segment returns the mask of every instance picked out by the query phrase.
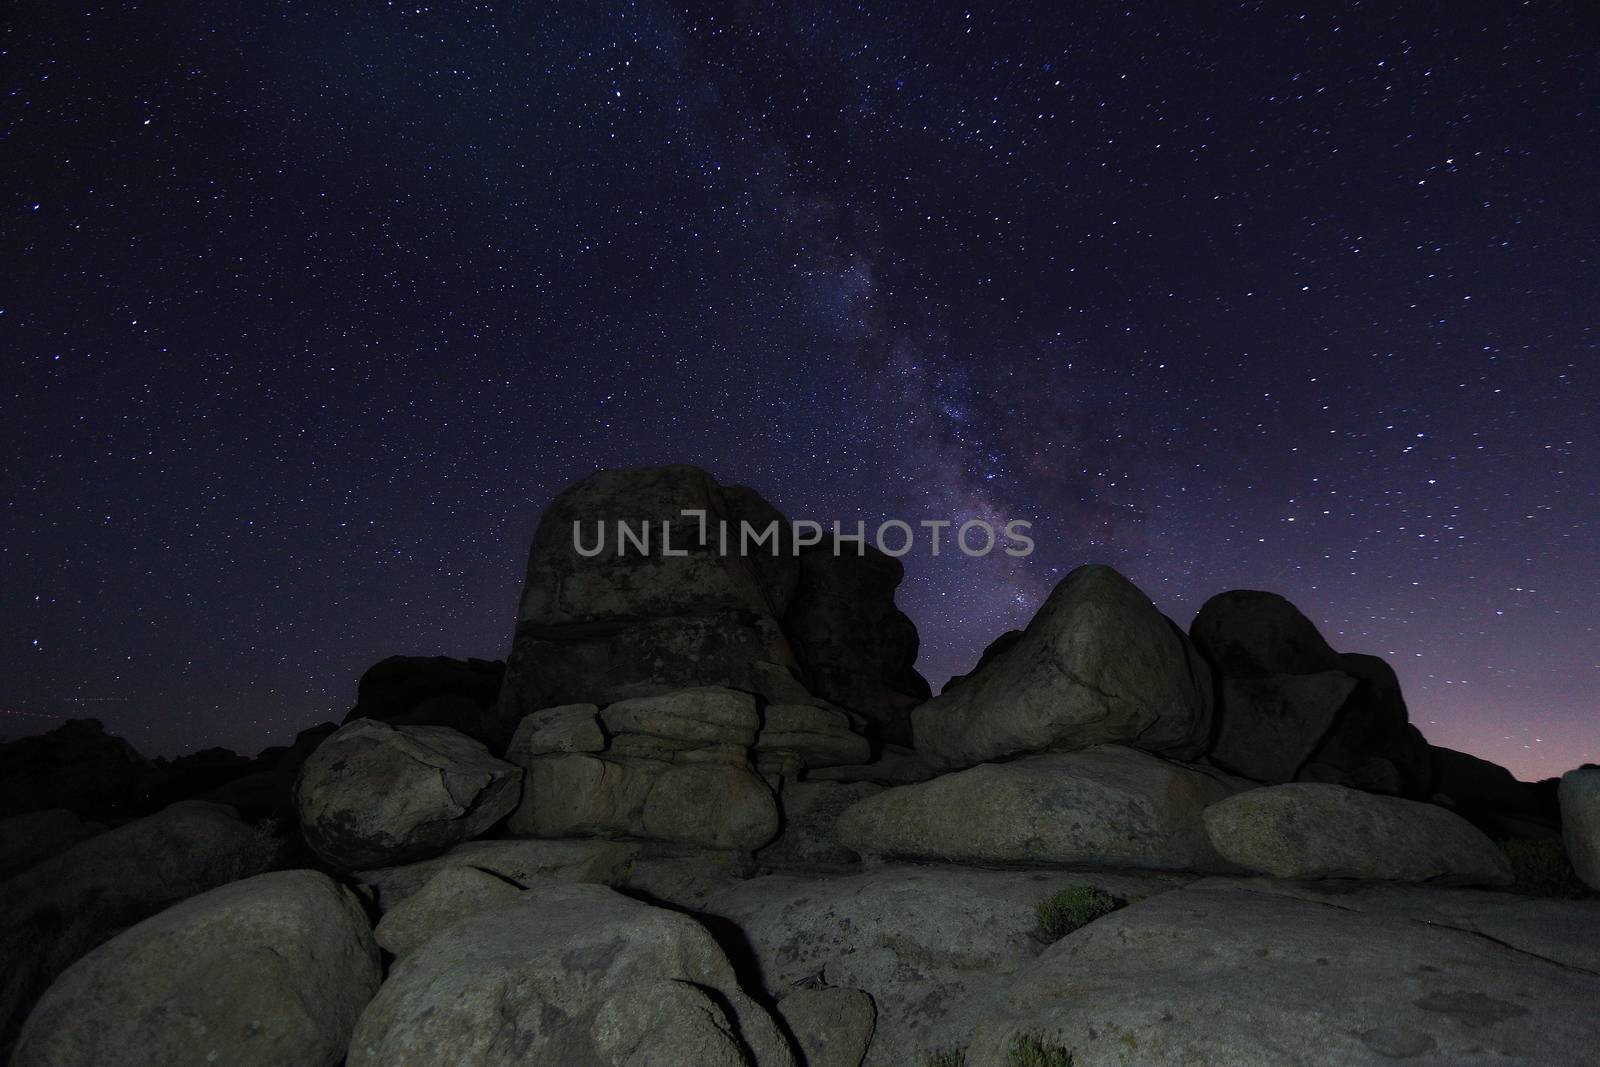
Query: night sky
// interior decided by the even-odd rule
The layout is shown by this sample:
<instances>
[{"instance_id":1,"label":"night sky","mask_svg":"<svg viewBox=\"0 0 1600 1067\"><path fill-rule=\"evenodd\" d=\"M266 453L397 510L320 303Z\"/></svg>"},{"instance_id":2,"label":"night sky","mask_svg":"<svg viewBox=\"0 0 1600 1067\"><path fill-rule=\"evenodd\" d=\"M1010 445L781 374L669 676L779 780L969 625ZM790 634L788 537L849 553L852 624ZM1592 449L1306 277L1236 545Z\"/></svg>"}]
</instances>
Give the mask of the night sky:
<instances>
[{"instance_id":1,"label":"night sky","mask_svg":"<svg viewBox=\"0 0 1600 1067\"><path fill-rule=\"evenodd\" d=\"M361 670L389 653L504 656L537 514L557 490L599 467L688 461L755 488L795 519L1030 519L1039 550L1025 563L912 554L899 599L924 636L919 667L937 687L1002 630L1023 624L1061 574L1084 561L1117 565L1184 626L1207 596L1235 586L1278 590L1299 604L1339 648L1388 656L1428 739L1493 759L1532 779L1600 758L1600 567L1600 17L1594 4L1043 4L1038 5L541 3L428 6L208 2L88 5L26 0L0 12L0 733L13 736L91 714L153 755L224 744L248 753L349 708Z\"/></svg>"}]
</instances>

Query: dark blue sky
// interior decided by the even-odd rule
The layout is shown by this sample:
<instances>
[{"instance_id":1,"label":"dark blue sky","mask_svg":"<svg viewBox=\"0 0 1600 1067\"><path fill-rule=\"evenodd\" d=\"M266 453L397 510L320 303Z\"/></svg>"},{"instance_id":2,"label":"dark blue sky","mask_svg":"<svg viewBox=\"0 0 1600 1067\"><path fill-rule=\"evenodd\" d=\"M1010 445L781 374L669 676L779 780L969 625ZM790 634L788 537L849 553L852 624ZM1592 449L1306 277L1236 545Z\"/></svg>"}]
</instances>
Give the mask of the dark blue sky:
<instances>
[{"instance_id":1,"label":"dark blue sky","mask_svg":"<svg viewBox=\"0 0 1600 1067\"><path fill-rule=\"evenodd\" d=\"M530 532L550 495L596 467L686 460L758 489L795 518L1031 518L1040 550L1027 564L911 556L901 600L924 634L923 670L936 686L1031 611L1065 570L1092 559L1119 565L1184 625L1209 594L1241 585L1285 592L1342 648L1389 656L1427 737L1540 777L1597 758L1600 309L1600 17L1592 5L1017 5L1011 14L949 4L623 5L52 4L7 4L0 78L0 360L0 730L26 733L61 715L94 714L153 753L220 743L250 751L347 708L361 669L390 652L504 655Z\"/></svg>"}]
</instances>

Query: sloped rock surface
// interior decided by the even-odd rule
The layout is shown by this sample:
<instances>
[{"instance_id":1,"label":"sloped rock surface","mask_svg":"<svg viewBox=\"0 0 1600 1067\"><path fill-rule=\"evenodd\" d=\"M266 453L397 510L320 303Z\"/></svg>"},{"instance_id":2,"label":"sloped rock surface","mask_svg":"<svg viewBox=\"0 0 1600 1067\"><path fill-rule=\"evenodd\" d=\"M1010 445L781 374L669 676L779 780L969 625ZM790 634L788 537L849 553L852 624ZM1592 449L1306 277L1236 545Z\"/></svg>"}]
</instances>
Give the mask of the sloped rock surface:
<instances>
[{"instance_id":1,"label":"sloped rock surface","mask_svg":"<svg viewBox=\"0 0 1600 1067\"><path fill-rule=\"evenodd\" d=\"M1198 1063L1250 1067L1375 1067L1399 1061L1431 1067L1483 1065L1574 1067L1592 1062L1596 1030L1591 1006L1600 995L1600 976L1511 948L1482 936L1399 917L1204 883L1139 902L1090 924L1044 951L990 999L966 1054L972 1067L1009 1067L1008 1049L1017 1034L1033 1034L1072 1054L1074 1067L1180 1067Z\"/></svg>"},{"instance_id":2,"label":"sloped rock surface","mask_svg":"<svg viewBox=\"0 0 1600 1067\"><path fill-rule=\"evenodd\" d=\"M184 901L128 929L76 962L53 984L29 1017L11 1062L19 1067L58 1067L221 1063L270 1067L285 1064L331 1067L343 1060L351 1029L380 981L378 953L365 918L354 897L325 876L311 871L284 871L235 882Z\"/></svg>"},{"instance_id":3,"label":"sloped rock surface","mask_svg":"<svg viewBox=\"0 0 1600 1067\"><path fill-rule=\"evenodd\" d=\"M83 819L67 808L53 808L0 819L0 879L8 878L106 829L103 825Z\"/></svg>"},{"instance_id":4,"label":"sloped rock surface","mask_svg":"<svg viewBox=\"0 0 1600 1067\"><path fill-rule=\"evenodd\" d=\"M413 894L387 911L374 929L374 937L381 947L398 957L404 956L454 924L479 913L512 901L526 890L496 875L472 866L450 866L443 869Z\"/></svg>"},{"instance_id":5,"label":"sloped rock surface","mask_svg":"<svg viewBox=\"0 0 1600 1067\"><path fill-rule=\"evenodd\" d=\"M267 869L277 859L283 844L266 829L247 826L229 808L190 800L89 838L0 885L0 959L7 961L0 973L0 1056L9 1048L29 1008L52 981L71 963L120 930L180 900Z\"/></svg>"}]
</instances>

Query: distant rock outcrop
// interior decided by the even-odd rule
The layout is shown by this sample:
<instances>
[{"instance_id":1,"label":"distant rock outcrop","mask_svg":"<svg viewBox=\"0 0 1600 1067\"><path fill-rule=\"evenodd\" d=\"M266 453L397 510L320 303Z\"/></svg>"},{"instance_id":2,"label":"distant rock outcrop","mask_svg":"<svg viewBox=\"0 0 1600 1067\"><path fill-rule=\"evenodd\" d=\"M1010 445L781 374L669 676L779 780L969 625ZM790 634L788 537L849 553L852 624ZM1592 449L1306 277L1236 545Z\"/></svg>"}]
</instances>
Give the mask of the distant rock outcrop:
<instances>
[{"instance_id":1,"label":"distant rock outcrop","mask_svg":"<svg viewBox=\"0 0 1600 1067\"><path fill-rule=\"evenodd\" d=\"M52 808L66 808L86 819L101 822L122 822L148 812L157 775L154 763L138 753L130 743L107 733L98 719L73 719L44 734L0 744L0 818Z\"/></svg>"}]
</instances>

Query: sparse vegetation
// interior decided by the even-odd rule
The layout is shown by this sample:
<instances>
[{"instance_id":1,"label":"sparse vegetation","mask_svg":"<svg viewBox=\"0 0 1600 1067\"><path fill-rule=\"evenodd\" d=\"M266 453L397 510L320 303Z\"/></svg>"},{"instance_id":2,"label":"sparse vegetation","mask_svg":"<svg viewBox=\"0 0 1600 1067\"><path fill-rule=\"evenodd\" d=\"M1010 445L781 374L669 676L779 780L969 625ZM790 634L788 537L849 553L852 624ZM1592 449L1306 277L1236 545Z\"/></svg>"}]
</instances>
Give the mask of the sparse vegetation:
<instances>
[{"instance_id":1,"label":"sparse vegetation","mask_svg":"<svg viewBox=\"0 0 1600 1067\"><path fill-rule=\"evenodd\" d=\"M1009 1050L1008 1061L1010 1067L1072 1067L1073 1055L1062 1046L1046 1043L1042 1035L1037 1033L1018 1033L1013 1036Z\"/></svg>"},{"instance_id":2,"label":"sparse vegetation","mask_svg":"<svg viewBox=\"0 0 1600 1067\"><path fill-rule=\"evenodd\" d=\"M1509 888L1513 892L1536 896L1576 897L1585 895L1586 889L1569 863L1561 837L1542 839L1509 839L1498 842L1510 861L1515 881Z\"/></svg>"},{"instance_id":3,"label":"sparse vegetation","mask_svg":"<svg viewBox=\"0 0 1600 1067\"><path fill-rule=\"evenodd\" d=\"M1037 937L1048 943L1052 943L1092 921L1121 907L1122 903L1110 894L1088 885L1079 884L1066 887L1039 903L1036 909L1038 920Z\"/></svg>"},{"instance_id":4,"label":"sparse vegetation","mask_svg":"<svg viewBox=\"0 0 1600 1067\"><path fill-rule=\"evenodd\" d=\"M964 1049L951 1047L930 1052L924 1056L923 1067L965 1067L967 1061Z\"/></svg>"}]
</instances>

